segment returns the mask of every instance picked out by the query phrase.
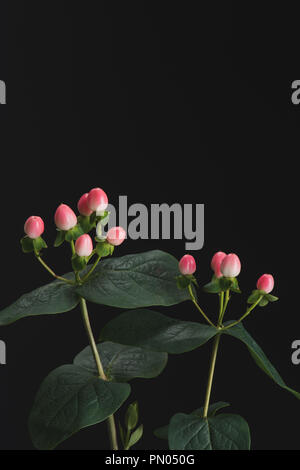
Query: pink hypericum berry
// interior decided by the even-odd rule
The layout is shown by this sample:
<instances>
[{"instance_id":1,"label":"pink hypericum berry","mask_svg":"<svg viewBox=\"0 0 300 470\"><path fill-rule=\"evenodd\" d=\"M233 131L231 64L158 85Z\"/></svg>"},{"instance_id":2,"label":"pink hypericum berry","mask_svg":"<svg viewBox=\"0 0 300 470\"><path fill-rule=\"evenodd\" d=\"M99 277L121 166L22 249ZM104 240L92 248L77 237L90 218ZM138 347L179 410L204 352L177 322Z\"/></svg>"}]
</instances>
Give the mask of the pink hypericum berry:
<instances>
[{"instance_id":1,"label":"pink hypericum berry","mask_svg":"<svg viewBox=\"0 0 300 470\"><path fill-rule=\"evenodd\" d=\"M273 290L274 286L274 279L272 275L270 274L264 274L258 279L257 284L257 289L261 290L267 293L268 294Z\"/></svg>"},{"instance_id":2,"label":"pink hypericum berry","mask_svg":"<svg viewBox=\"0 0 300 470\"><path fill-rule=\"evenodd\" d=\"M236 277L238 276L241 270L241 263L238 256L235 254L228 254L228 255L224 257L223 261L222 261L220 269L222 274L226 277L232 277L230 278Z\"/></svg>"},{"instance_id":3,"label":"pink hypericum berry","mask_svg":"<svg viewBox=\"0 0 300 470\"><path fill-rule=\"evenodd\" d=\"M71 208L67 205L65 204L61 204L56 210L54 219L56 225L60 230L67 231L74 227L77 223L77 218L75 214Z\"/></svg>"},{"instance_id":4,"label":"pink hypericum berry","mask_svg":"<svg viewBox=\"0 0 300 470\"><path fill-rule=\"evenodd\" d=\"M220 269L223 259L227 256L226 253L220 251L216 253L215 254L211 261L211 267L214 272L216 277L219 278L223 276L223 275Z\"/></svg>"},{"instance_id":5,"label":"pink hypericum berry","mask_svg":"<svg viewBox=\"0 0 300 470\"><path fill-rule=\"evenodd\" d=\"M184 255L179 262L179 269L182 275L193 275L196 270L196 263L194 257L190 255Z\"/></svg>"},{"instance_id":6,"label":"pink hypericum berry","mask_svg":"<svg viewBox=\"0 0 300 470\"><path fill-rule=\"evenodd\" d=\"M79 213L84 216L89 216L91 215L93 211L89 208L88 201L88 193L84 193L79 200L77 205Z\"/></svg>"},{"instance_id":7,"label":"pink hypericum berry","mask_svg":"<svg viewBox=\"0 0 300 470\"><path fill-rule=\"evenodd\" d=\"M107 236L106 238L107 242L114 246L118 246L123 242L126 237L126 231L121 227L113 227L107 232Z\"/></svg>"},{"instance_id":8,"label":"pink hypericum berry","mask_svg":"<svg viewBox=\"0 0 300 470\"><path fill-rule=\"evenodd\" d=\"M90 256L93 250L93 245L91 237L87 234L83 234L76 240L75 245L75 250L77 255L80 256Z\"/></svg>"},{"instance_id":9,"label":"pink hypericum berry","mask_svg":"<svg viewBox=\"0 0 300 470\"><path fill-rule=\"evenodd\" d=\"M38 238L44 231L44 223L40 216L30 216L26 221L24 225L24 231L29 238L34 239Z\"/></svg>"},{"instance_id":10,"label":"pink hypericum berry","mask_svg":"<svg viewBox=\"0 0 300 470\"><path fill-rule=\"evenodd\" d=\"M104 212L107 207L108 203L108 199L106 193L100 188L94 188L89 192L88 197L88 205L91 211Z\"/></svg>"}]
</instances>

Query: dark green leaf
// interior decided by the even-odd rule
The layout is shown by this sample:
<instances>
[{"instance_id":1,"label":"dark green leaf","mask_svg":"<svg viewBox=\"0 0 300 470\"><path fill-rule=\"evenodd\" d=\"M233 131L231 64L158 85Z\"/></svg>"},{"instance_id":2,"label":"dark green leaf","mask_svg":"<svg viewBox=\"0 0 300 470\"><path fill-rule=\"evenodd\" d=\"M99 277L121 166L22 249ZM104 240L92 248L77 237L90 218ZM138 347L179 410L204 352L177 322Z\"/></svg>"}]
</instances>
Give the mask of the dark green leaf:
<instances>
[{"instance_id":1,"label":"dark green leaf","mask_svg":"<svg viewBox=\"0 0 300 470\"><path fill-rule=\"evenodd\" d=\"M193 322L188 322L177 320L156 312L144 309L138 309L123 313L106 324L101 332L100 340L106 340L118 343L138 346L156 351L162 351L174 354L178 354L195 349L205 343L219 331L215 328L204 324Z\"/></svg>"},{"instance_id":2,"label":"dark green leaf","mask_svg":"<svg viewBox=\"0 0 300 470\"><path fill-rule=\"evenodd\" d=\"M273 380L281 387L286 390L292 393L296 398L300 399L300 393L290 388L286 385L281 377L278 372L268 359L260 347L250 335L241 323L223 331L226 334L232 336L242 341L247 347L250 353L258 366Z\"/></svg>"},{"instance_id":3,"label":"dark green leaf","mask_svg":"<svg viewBox=\"0 0 300 470\"><path fill-rule=\"evenodd\" d=\"M96 251L97 255L101 257L101 258L104 257L108 256L112 254L114 250L114 246L109 243L105 241L103 241L96 244Z\"/></svg>"},{"instance_id":4,"label":"dark green leaf","mask_svg":"<svg viewBox=\"0 0 300 470\"><path fill-rule=\"evenodd\" d=\"M78 272L83 270L86 266L87 262L86 257L80 256L79 256L76 254L75 253L72 257L72 266L74 271Z\"/></svg>"},{"instance_id":5,"label":"dark green leaf","mask_svg":"<svg viewBox=\"0 0 300 470\"><path fill-rule=\"evenodd\" d=\"M264 306L268 305L269 302L267 298L266 297L266 296L262 298L259 303L258 306L262 307L266 307Z\"/></svg>"},{"instance_id":6,"label":"dark green leaf","mask_svg":"<svg viewBox=\"0 0 300 470\"><path fill-rule=\"evenodd\" d=\"M230 288L236 292L239 292L237 281L224 277L216 278L216 276L213 276L212 281L204 286L203 289L206 293L210 293L214 294L224 292Z\"/></svg>"},{"instance_id":7,"label":"dark green leaf","mask_svg":"<svg viewBox=\"0 0 300 470\"><path fill-rule=\"evenodd\" d=\"M191 283L192 282L190 277L189 276L179 275L181 276L177 276L176 279L177 287L180 289L186 289Z\"/></svg>"},{"instance_id":8,"label":"dark green leaf","mask_svg":"<svg viewBox=\"0 0 300 470\"><path fill-rule=\"evenodd\" d=\"M222 289L220 285L219 280L216 278L209 283L207 284L203 287L204 292L208 293L217 294L215 293L219 293L223 290Z\"/></svg>"},{"instance_id":9,"label":"dark green leaf","mask_svg":"<svg viewBox=\"0 0 300 470\"><path fill-rule=\"evenodd\" d=\"M34 251L33 239L29 238L28 236L24 236L20 241L22 247L22 251L25 253L29 253L33 251Z\"/></svg>"},{"instance_id":10,"label":"dark green leaf","mask_svg":"<svg viewBox=\"0 0 300 470\"><path fill-rule=\"evenodd\" d=\"M78 223L81 227L84 232L87 233L93 228L95 224L91 222L90 216L85 216L81 215L79 216L78 217Z\"/></svg>"},{"instance_id":11,"label":"dark green leaf","mask_svg":"<svg viewBox=\"0 0 300 470\"><path fill-rule=\"evenodd\" d=\"M143 432L143 425L141 424L131 435L129 441L128 445L127 445L126 449L129 449L134 445L142 438Z\"/></svg>"},{"instance_id":12,"label":"dark green leaf","mask_svg":"<svg viewBox=\"0 0 300 470\"><path fill-rule=\"evenodd\" d=\"M92 225L93 224L95 225L97 218L96 212L93 212L90 217L90 221Z\"/></svg>"},{"instance_id":13,"label":"dark green leaf","mask_svg":"<svg viewBox=\"0 0 300 470\"><path fill-rule=\"evenodd\" d=\"M171 418L168 434L169 442L169 446L171 450L250 450L250 431L247 423L243 418L238 415L228 414L220 414L216 416L205 419L181 413L178 413Z\"/></svg>"},{"instance_id":14,"label":"dark green leaf","mask_svg":"<svg viewBox=\"0 0 300 470\"><path fill-rule=\"evenodd\" d=\"M279 298L270 294L267 294L266 297L269 302L274 302L279 300Z\"/></svg>"},{"instance_id":15,"label":"dark green leaf","mask_svg":"<svg viewBox=\"0 0 300 470\"><path fill-rule=\"evenodd\" d=\"M225 277L222 277L218 279L221 290L225 292L226 290L230 289L233 285L233 280Z\"/></svg>"},{"instance_id":16,"label":"dark green leaf","mask_svg":"<svg viewBox=\"0 0 300 470\"><path fill-rule=\"evenodd\" d=\"M208 409L208 416L215 416L216 413L221 409L230 406L230 404L226 402L217 402L215 403L210 405ZM154 435L159 438L167 440L168 438L168 431L169 425L166 425L159 428L154 431ZM204 406L200 408L195 410L189 415L200 417L203 417Z\"/></svg>"},{"instance_id":17,"label":"dark green leaf","mask_svg":"<svg viewBox=\"0 0 300 470\"><path fill-rule=\"evenodd\" d=\"M100 221L102 226L104 226L108 223L109 219L110 212L106 211L105 210L102 216L97 216L97 221Z\"/></svg>"},{"instance_id":18,"label":"dark green leaf","mask_svg":"<svg viewBox=\"0 0 300 470\"><path fill-rule=\"evenodd\" d=\"M29 429L33 443L37 449L53 449L60 443L83 428L99 423L118 410L130 393L130 385L108 382L103 380L80 367L73 365L64 365L51 372L43 382L37 394L29 419Z\"/></svg>"},{"instance_id":19,"label":"dark green leaf","mask_svg":"<svg viewBox=\"0 0 300 470\"><path fill-rule=\"evenodd\" d=\"M47 248L47 244L46 243L42 237L37 237L37 238L33 240L33 245L35 253L39 254L40 252L43 248Z\"/></svg>"},{"instance_id":20,"label":"dark green leaf","mask_svg":"<svg viewBox=\"0 0 300 470\"><path fill-rule=\"evenodd\" d=\"M69 242L74 241L78 240L76 239L78 238L85 233L85 232L81 226L82 225L77 224L76 226L66 232L65 233L65 240Z\"/></svg>"},{"instance_id":21,"label":"dark green leaf","mask_svg":"<svg viewBox=\"0 0 300 470\"><path fill-rule=\"evenodd\" d=\"M125 421L126 429L130 431L132 431L137 426L138 420L138 403L136 400L135 402L130 404L127 409L125 415Z\"/></svg>"},{"instance_id":22,"label":"dark green leaf","mask_svg":"<svg viewBox=\"0 0 300 470\"><path fill-rule=\"evenodd\" d=\"M232 284L230 288L231 290L232 291L236 293L241 293L241 290L240 290L237 278L233 278L232 280Z\"/></svg>"},{"instance_id":23,"label":"dark green leaf","mask_svg":"<svg viewBox=\"0 0 300 470\"><path fill-rule=\"evenodd\" d=\"M189 294L187 290L178 290L175 277L179 275L178 262L173 256L161 251L151 251L145 253L134 255L129 255L118 258L105 259L100 262L94 272L84 284L78 288L78 293L83 297L93 302L106 305L127 308L132 308L143 307L153 305L163 305L167 306L176 304L189 299Z\"/></svg>"},{"instance_id":24,"label":"dark green leaf","mask_svg":"<svg viewBox=\"0 0 300 470\"><path fill-rule=\"evenodd\" d=\"M250 304L254 304L259 298L262 295L262 291L258 290L253 290L251 294L248 298L247 303Z\"/></svg>"},{"instance_id":25,"label":"dark green leaf","mask_svg":"<svg viewBox=\"0 0 300 470\"><path fill-rule=\"evenodd\" d=\"M65 232L61 230L58 230L56 238L54 243L54 247L59 247L65 240Z\"/></svg>"},{"instance_id":26,"label":"dark green leaf","mask_svg":"<svg viewBox=\"0 0 300 470\"><path fill-rule=\"evenodd\" d=\"M55 314L69 311L76 307L79 301L78 296L73 286L67 284L62 281L57 281L57 280L24 295L23 295L14 303L0 311L0 325L4 325L12 323L19 319L24 317L51 314ZM73 275L69 274L65 275L68 279L74 279Z\"/></svg>"},{"instance_id":27,"label":"dark green leaf","mask_svg":"<svg viewBox=\"0 0 300 470\"><path fill-rule=\"evenodd\" d=\"M122 345L111 342L105 342L97 345L99 351L105 374L107 375L108 379L117 382L125 382L135 378L152 378L158 376L162 371L166 365L168 357L166 353L162 352L149 351L139 347ZM89 345L75 357L74 364L82 367L93 373L97 373L94 359Z\"/></svg>"}]
</instances>

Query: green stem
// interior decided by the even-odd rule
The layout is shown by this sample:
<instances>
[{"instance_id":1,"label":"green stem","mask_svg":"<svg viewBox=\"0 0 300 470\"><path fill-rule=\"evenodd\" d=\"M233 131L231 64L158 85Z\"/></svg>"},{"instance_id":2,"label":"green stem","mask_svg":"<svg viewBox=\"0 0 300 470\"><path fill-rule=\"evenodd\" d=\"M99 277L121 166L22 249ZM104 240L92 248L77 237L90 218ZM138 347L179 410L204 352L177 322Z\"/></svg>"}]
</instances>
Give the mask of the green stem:
<instances>
[{"instance_id":1,"label":"green stem","mask_svg":"<svg viewBox=\"0 0 300 470\"><path fill-rule=\"evenodd\" d=\"M98 257L93 265L86 275L82 278L82 282L85 282L89 277L95 269L101 258L101 256L98 256Z\"/></svg>"},{"instance_id":2,"label":"green stem","mask_svg":"<svg viewBox=\"0 0 300 470\"><path fill-rule=\"evenodd\" d=\"M113 414L109 416L107 420L107 424L109 433L111 450L118 450L117 434L114 416Z\"/></svg>"},{"instance_id":3,"label":"green stem","mask_svg":"<svg viewBox=\"0 0 300 470\"><path fill-rule=\"evenodd\" d=\"M70 243L72 254L73 256L76 252L75 251L75 245L73 240L72 239Z\"/></svg>"},{"instance_id":4,"label":"green stem","mask_svg":"<svg viewBox=\"0 0 300 470\"><path fill-rule=\"evenodd\" d=\"M80 297L80 305L83 318L85 326L89 339L92 351L96 365L98 370L99 376L102 380L108 380L104 372L100 357L93 334L89 318L86 302L84 298ZM113 413L107 419L107 424L110 442L111 450L118 450L117 434L115 422ZM81 280L79 273L75 273L77 283L82 283L84 278ZM75 247L73 239L70 243L73 256L75 253Z\"/></svg>"},{"instance_id":5,"label":"green stem","mask_svg":"<svg viewBox=\"0 0 300 470\"><path fill-rule=\"evenodd\" d=\"M219 325L221 325L227 308L228 303L230 299L230 290L228 289L225 294L225 300L223 310L219 318ZM224 293L223 294L224 296Z\"/></svg>"},{"instance_id":6,"label":"green stem","mask_svg":"<svg viewBox=\"0 0 300 470\"><path fill-rule=\"evenodd\" d=\"M252 311L259 303L263 297L263 295L261 295L255 303L251 305L243 316L238 320L224 328L222 329L228 329L238 324L239 323L249 315Z\"/></svg>"},{"instance_id":7,"label":"green stem","mask_svg":"<svg viewBox=\"0 0 300 470\"><path fill-rule=\"evenodd\" d=\"M210 367L207 385L203 414L203 418L207 418L211 392L212 386L215 367L217 354L220 340L220 334L218 334L215 338L214 340L212 354L211 358Z\"/></svg>"},{"instance_id":8,"label":"green stem","mask_svg":"<svg viewBox=\"0 0 300 470\"><path fill-rule=\"evenodd\" d=\"M99 376L102 380L108 380L104 372L100 357L95 340L93 334L89 318L86 302L84 298L80 297L80 306L85 326L88 336L90 344L94 358L97 368ZM111 447L112 450L118 450L117 435L114 417L113 415L110 415L107 420L107 424L108 428Z\"/></svg>"},{"instance_id":9,"label":"green stem","mask_svg":"<svg viewBox=\"0 0 300 470\"><path fill-rule=\"evenodd\" d=\"M220 325L222 321L222 317L224 305L224 292L221 292L219 295L220 304L219 315L218 321L218 325Z\"/></svg>"},{"instance_id":10,"label":"green stem","mask_svg":"<svg viewBox=\"0 0 300 470\"><path fill-rule=\"evenodd\" d=\"M192 300L197 309L198 309L203 316L209 324L215 328L217 327L210 321L210 320L203 311L198 304L194 295L191 284L188 287L189 292Z\"/></svg>"},{"instance_id":11,"label":"green stem","mask_svg":"<svg viewBox=\"0 0 300 470\"><path fill-rule=\"evenodd\" d=\"M74 285L75 283L71 280L65 278L57 275L55 273L43 260L39 255L36 255L37 260L43 265L43 266L51 275L57 279L69 284Z\"/></svg>"},{"instance_id":12,"label":"green stem","mask_svg":"<svg viewBox=\"0 0 300 470\"><path fill-rule=\"evenodd\" d=\"M85 326L87 332L91 347L94 358L96 363L100 378L104 380L106 380L106 378L100 358L99 354L94 337L92 331L88 313L87 306L86 302L84 298L80 297L80 306Z\"/></svg>"}]
</instances>

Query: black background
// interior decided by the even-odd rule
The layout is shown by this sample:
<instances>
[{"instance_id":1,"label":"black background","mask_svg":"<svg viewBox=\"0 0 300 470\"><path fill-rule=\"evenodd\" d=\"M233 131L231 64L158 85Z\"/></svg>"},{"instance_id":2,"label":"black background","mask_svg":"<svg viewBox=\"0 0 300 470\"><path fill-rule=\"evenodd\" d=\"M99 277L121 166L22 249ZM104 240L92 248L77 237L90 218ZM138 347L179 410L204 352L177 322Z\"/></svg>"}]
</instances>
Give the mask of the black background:
<instances>
[{"instance_id":1,"label":"black background","mask_svg":"<svg viewBox=\"0 0 300 470\"><path fill-rule=\"evenodd\" d=\"M53 215L58 203L65 202L74 208L81 194L96 186L102 187L116 206L120 195L128 195L128 203L205 203L205 246L195 254L198 266L197 276L200 283L206 283L211 275L209 264L212 254L219 249L239 254L243 267L239 280L244 294L232 300L231 315L236 318L244 311L246 295L255 287L257 277L265 272L273 272L280 302L257 311L247 320L247 327L290 386L300 391L299 369L291 363L291 342L300 337L300 318L297 306L298 246L298 168L300 108L291 104L291 82L299 78L299 26L294 4L222 2L203 7L201 2L81 2L2 1L0 16L0 78L7 83L7 104L0 108L1 165L1 306L7 306L22 294L49 281L48 276L30 255L23 255L19 246L25 219L32 214L43 216L46 224L45 238L51 243L55 235ZM27 429L27 417L40 381L55 367L68 362L87 344L79 310L60 315L24 319L0 330L0 337L7 343L7 365L0 367L0 449L32 449ZM219 352L212 401L230 401L232 411L244 416L252 429L252 449L299 449L298 423L300 419L300 404L293 396L279 388L257 368L244 346L229 338L223 338ZM133 381L133 398L138 399L145 434L137 448L146 449L164 448L166 443L153 437L153 429L166 422L177 411L189 412L203 403L211 343L200 349L178 356L170 356L167 368L158 379ZM105 423L79 433L61 445L59 449L95 449L108 447ZM168 251L179 258L185 253L184 241L127 241L115 252L116 256L158 248ZM69 270L68 250L51 248L44 256L59 274ZM118 312L114 309L93 305L90 309L95 333ZM178 318L194 320L200 318L190 303L159 311ZM201 294L201 302L211 311L216 308L216 298Z\"/></svg>"}]
</instances>

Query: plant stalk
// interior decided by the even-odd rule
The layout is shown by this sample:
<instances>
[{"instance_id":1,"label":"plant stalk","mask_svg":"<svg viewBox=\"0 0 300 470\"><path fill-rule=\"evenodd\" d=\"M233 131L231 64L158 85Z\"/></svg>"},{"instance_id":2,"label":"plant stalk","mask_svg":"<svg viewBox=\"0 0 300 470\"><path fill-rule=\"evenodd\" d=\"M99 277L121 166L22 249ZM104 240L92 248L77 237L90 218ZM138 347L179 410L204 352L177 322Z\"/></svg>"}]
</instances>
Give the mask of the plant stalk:
<instances>
[{"instance_id":1,"label":"plant stalk","mask_svg":"<svg viewBox=\"0 0 300 470\"><path fill-rule=\"evenodd\" d=\"M225 327L222 328L226 330L238 324L248 316L252 311L259 303L262 300L263 296L262 294L255 303L250 307L248 309L244 315L238 320L231 324Z\"/></svg>"},{"instance_id":2,"label":"plant stalk","mask_svg":"<svg viewBox=\"0 0 300 470\"><path fill-rule=\"evenodd\" d=\"M55 278L69 284L74 285L74 283L73 281L57 275L55 273L43 260L39 255L36 255L37 260L41 263L44 268Z\"/></svg>"},{"instance_id":3,"label":"plant stalk","mask_svg":"<svg viewBox=\"0 0 300 470\"><path fill-rule=\"evenodd\" d=\"M192 301L196 307L200 312L209 324L215 328L217 328L216 327L207 316L198 304L193 292L191 284L190 286L189 284L188 288L191 298Z\"/></svg>"},{"instance_id":4,"label":"plant stalk","mask_svg":"<svg viewBox=\"0 0 300 470\"><path fill-rule=\"evenodd\" d=\"M222 324L226 310L230 297L230 293L229 289L228 289L225 294L225 301L223 305L223 309L220 315L219 316L219 326L222 325ZM222 292L223 296L223 301L224 299L224 292Z\"/></svg>"},{"instance_id":5,"label":"plant stalk","mask_svg":"<svg viewBox=\"0 0 300 470\"><path fill-rule=\"evenodd\" d=\"M101 256L98 256L98 257L94 263L91 268L86 275L82 278L82 282L84 283L89 277L95 269L101 258Z\"/></svg>"},{"instance_id":6,"label":"plant stalk","mask_svg":"<svg viewBox=\"0 0 300 470\"><path fill-rule=\"evenodd\" d=\"M86 302L84 298L80 297L80 306L85 326L88 336L90 344L100 378L103 380L108 380L104 372L100 357L95 340L93 334L89 318ZM117 435L115 422L114 415L110 415L107 419L107 423L110 441L112 451L113 450L118 450Z\"/></svg>"},{"instance_id":7,"label":"plant stalk","mask_svg":"<svg viewBox=\"0 0 300 470\"><path fill-rule=\"evenodd\" d=\"M207 386L205 399L203 415L204 418L207 418L211 392L214 373L218 349L221 335L219 333L215 338L214 340L211 358L210 364L210 368L209 373Z\"/></svg>"}]
</instances>

